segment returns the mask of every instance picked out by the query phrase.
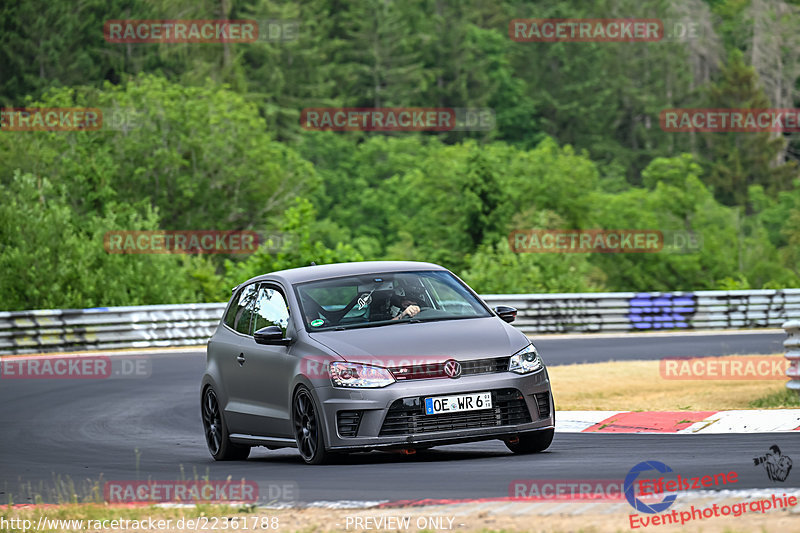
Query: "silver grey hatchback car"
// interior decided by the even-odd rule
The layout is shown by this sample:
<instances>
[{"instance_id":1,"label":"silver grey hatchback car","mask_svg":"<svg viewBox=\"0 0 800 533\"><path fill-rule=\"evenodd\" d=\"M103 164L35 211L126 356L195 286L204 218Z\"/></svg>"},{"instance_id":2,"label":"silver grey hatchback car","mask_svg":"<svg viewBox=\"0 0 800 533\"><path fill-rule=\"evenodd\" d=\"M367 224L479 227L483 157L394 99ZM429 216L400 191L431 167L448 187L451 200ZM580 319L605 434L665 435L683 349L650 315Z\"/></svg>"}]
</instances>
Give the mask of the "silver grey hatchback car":
<instances>
[{"instance_id":1,"label":"silver grey hatchback car","mask_svg":"<svg viewBox=\"0 0 800 533\"><path fill-rule=\"evenodd\" d=\"M201 387L201 413L209 451L216 460L246 459L254 445L271 449L296 447L307 464L323 464L339 453L378 449L410 452L439 445L499 438L515 453L539 452L548 448L554 435L555 413L548 373L534 346L524 334L508 324L517 316L514 308L502 306L491 309L464 282L440 265L416 262L361 262L302 267L262 275L236 286L222 319L207 348L207 365Z\"/></svg>"}]
</instances>

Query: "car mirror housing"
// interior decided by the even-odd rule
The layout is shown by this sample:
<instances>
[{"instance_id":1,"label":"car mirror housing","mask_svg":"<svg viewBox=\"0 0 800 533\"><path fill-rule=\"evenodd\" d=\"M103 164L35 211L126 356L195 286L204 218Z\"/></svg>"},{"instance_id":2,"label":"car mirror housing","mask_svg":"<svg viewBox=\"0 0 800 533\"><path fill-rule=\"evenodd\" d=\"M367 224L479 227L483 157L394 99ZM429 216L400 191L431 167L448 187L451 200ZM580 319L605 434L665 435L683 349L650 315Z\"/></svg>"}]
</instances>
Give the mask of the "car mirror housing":
<instances>
[{"instance_id":1,"label":"car mirror housing","mask_svg":"<svg viewBox=\"0 0 800 533\"><path fill-rule=\"evenodd\" d=\"M291 339L284 337L282 329L279 326L273 325L258 329L254 334L254 339L257 344L268 345L287 345L291 343Z\"/></svg>"},{"instance_id":2,"label":"car mirror housing","mask_svg":"<svg viewBox=\"0 0 800 533\"><path fill-rule=\"evenodd\" d=\"M516 319L517 313L517 309L513 307L500 305L500 306L494 307L494 310L501 319L508 323L512 322Z\"/></svg>"}]
</instances>

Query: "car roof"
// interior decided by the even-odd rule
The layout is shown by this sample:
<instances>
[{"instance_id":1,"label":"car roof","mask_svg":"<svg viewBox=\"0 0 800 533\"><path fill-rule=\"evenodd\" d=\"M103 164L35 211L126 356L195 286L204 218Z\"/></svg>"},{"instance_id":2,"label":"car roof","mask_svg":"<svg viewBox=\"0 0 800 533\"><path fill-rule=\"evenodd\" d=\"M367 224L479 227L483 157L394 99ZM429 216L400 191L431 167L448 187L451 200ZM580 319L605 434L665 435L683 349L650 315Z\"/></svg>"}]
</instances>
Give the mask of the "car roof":
<instances>
[{"instance_id":1,"label":"car roof","mask_svg":"<svg viewBox=\"0 0 800 533\"><path fill-rule=\"evenodd\" d=\"M364 261L362 262L354 262L307 266L273 272L252 278L234 288L257 281L274 280L280 281L286 284L293 284L323 279L355 275L361 275L375 273L400 272L407 271L428 271L432 270L447 271L444 267L433 263L409 261Z\"/></svg>"}]
</instances>

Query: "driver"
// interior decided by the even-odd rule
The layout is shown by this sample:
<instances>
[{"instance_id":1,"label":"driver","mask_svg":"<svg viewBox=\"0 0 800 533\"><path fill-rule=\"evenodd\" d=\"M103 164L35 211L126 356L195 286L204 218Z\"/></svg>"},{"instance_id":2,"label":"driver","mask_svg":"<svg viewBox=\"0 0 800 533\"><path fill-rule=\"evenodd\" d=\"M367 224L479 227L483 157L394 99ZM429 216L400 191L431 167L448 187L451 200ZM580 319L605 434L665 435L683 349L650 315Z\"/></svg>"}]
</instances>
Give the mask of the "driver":
<instances>
[{"instance_id":1,"label":"driver","mask_svg":"<svg viewBox=\"0 0 800 533\"><path fill-rule=\"evenodd\" d=\"M394 294L391 298L391 302L392 306L401 310L391 320L398 320L406 317L411 318L420 312L423 300L420 295L412 293L412 291L405 291L405 295Z\"/></svg>"},{"instance_id":2,"label":"driver","mask_svg":"<svg viewBox=\"0 0 800 533\"><path fill-rule=\"evenodd\" d=\"M403 318L407 316L409 318L413 317L420 312L420 307L419 302L405 297L396 304L393 298L393 305L403 311L399 313L391 320L398 320Z\"/></svg>"}]
</instances>

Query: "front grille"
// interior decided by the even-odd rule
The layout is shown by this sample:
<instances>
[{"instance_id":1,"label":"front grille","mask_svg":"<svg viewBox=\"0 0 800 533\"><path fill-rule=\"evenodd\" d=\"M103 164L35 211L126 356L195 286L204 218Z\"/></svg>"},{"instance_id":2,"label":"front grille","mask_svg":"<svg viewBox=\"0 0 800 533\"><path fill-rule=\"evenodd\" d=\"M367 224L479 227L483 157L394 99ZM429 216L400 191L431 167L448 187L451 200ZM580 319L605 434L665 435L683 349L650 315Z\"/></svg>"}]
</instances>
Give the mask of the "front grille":
<instances>
[{"instance_id":1,"label":"front grille","mask_svg":"<svg viewBox=\"0 0 800 533\"><path fill-rule=\"evenodd\" d=\"M492 391L492 409L432 415L424 415L424 397L407 398L396 400L390 407L380 432L379 436L393 436L434 432L465 429L488 428L522 424L531 422L531 417L523 396L517 389L502 389Z\"/></svg>"},{"instance_id":2,"label":"front grille","mask_svg":"<svg viewBox=\"0 0 800 533\"><path fill-rule=\"evenodd\" d=\"M389 370L398 381L412 380L416 379L449 378L444 372L444 362L439 362L435 363L424 363L390 367ZM508 371L509 363L509 357L501 357L497 358L488 358L473 360L459 361L462 369L461 376L503 372Z\"/></svg>"},{"instance_id":3,"label":"front grille","mask_svg":"<svg viewBox=\"0 0 800 533\"><path fill-rule=\"evenodd\" d=\"M440 378L447 377L443 371L444 363L430 363L414 364L392 367L388 368L395 378L399 381L421 379Z\"/></svg>"},{"instance_id":4,"label":"front grille","mask_svg":"<svg viewBox=\"0 0 800 533\"><path fill-rule=\"evenodd\" d=\"M491 358L467 361L461 361L460 363L462 367L462 375L471 375L489 373L495 373L508 371L510 357L502 357L500 358Z\"/></svg>"},{"instance_id":5,"label":"front grille","mask_svg":"<svg viewBox=\"0 0 800 533\"><path fill-rule=\"evenodd\" d=\"M549 392L535 393L534 396L536 401L540 419L549 417L550 413L550 407Z\"/></svg>"},{"instance_id":6,"label":"front grille","mask_svg":"<svg viewBox=\"0 0 800 533\"><path fill-rule=\"evenodd\" d=\"M339 435L343 437L356 437L361 420L363 411L339 411L337 414L337 424Z\"/></svg>"}]
</instances>

